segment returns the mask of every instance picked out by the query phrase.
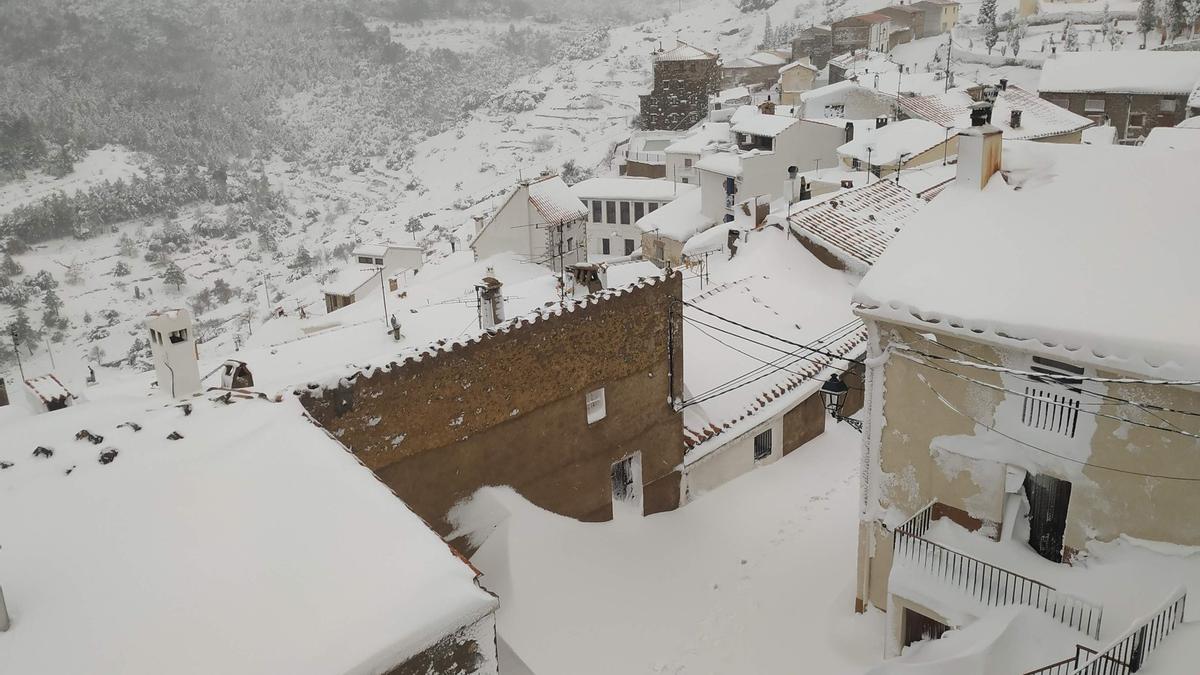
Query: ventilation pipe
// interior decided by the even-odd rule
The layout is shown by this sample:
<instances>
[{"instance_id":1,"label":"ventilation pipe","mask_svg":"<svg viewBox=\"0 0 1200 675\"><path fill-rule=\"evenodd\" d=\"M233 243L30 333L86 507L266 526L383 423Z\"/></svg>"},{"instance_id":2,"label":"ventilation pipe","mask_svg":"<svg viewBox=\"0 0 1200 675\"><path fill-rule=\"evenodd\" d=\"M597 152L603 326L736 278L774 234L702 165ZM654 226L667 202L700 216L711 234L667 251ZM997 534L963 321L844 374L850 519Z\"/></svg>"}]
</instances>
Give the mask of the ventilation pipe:
<instances>
[{"instance_id":1,"label":"ventilation pipe","mask_svg":"<svg viewBox=\"0 0 1200 675\"><path fill-rule=\"evenodd\" d=\"M855 131L853 122L845 122L845 142L849 142L853 140Z\"/></svg>"},{"instance_id":2,"label":"ventilation pipe","mask_svg":"<svg viewBox=\"0 0 1200 675\"><path fill-rule=\"evenodd\" d=\"M1010 111L1010 127L1014 129L1020 128L1021 124L1022 111L1018 109L1014 109Z\"/></svg>"}]
</instances>

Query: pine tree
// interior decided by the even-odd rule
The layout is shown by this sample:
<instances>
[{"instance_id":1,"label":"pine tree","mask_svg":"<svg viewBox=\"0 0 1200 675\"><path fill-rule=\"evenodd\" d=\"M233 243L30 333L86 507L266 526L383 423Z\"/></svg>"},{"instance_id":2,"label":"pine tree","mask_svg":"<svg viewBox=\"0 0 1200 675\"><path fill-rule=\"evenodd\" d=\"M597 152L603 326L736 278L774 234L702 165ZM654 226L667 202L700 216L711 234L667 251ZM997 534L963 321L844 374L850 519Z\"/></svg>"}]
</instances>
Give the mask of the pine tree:
<instances>
[{"instance_id":1,"label":"pine tree","mask_svg":"<svg viewBox=\"0 0 1200 675\"><path fill-rule=\"evenodd\" d=\"M1143 41L1142 45L1143 50L1146 46L1148 33L1154 29L1156 20L1155 5L1155 0L1140 0L1136 19L1137 31L1142 34Z\"/></svg>"},{"instance_id":2,"label":"pine tree","mask_svg":"<svg viewBox=\"0 0 1200 675\"><path fill-rule=\"evenodd\" d=\"M297 251L292 265L293 269L296 269L304 271L311 269L314 261L311 255L302 244Z\"/></svg>"},{"instance_id":3,"label":"pine tree","mask_svg":"<svg viewBox=\"0 0 1200 675\"><path fill-rule=\"evenodd\" d=\"M1079 34L1072 20L1068 18L1064 31L1064 51L1071 52L1075 52L1079 51Z\"/></svg>"},{"instance_id":4,"label":"pine tree","mask_svg":"<svg viewBox=\"0 0 1200 675\"><path fill-rule=\"evenodd\" d=\"M118 251L121 256L132 258L137 256L136 242L126 233L122 233L122 234L118 241Z\"/></svg>"},{"instance_id":5,"label":"pine tree","mask_svg":"<svg viewBox=\"0 0 1200 675\"><path fill-rule=\"evenodd\" d=\"M113 275L119 277L127 276L132 273L129 265L123 261L118 261L113 270Z\"/></svg>"},{"instance_id":6,"label":"pine tree","mask_svg":"<svg viewBox=\"0 0 1200 675\"><path fill-rule=\"evenodd\" d=\"M993 48L998 41L999 35L997 24L996 5L996 0L983 0L980 7L978 18L978 22L984 29L985 34L984 41L987 48L990 55Z\"/></svg>"},{"instance_id":7,"label":"pine tree","mask_svg":"<svg viewBox=\"0 0 1200 675\"><path fill-rule=\"evenodd\" d=\"M762 42L760 45L761 48L771 48L774 44L774 31L772 27L771 19L769 13L765 17L764 33Z\"/></svg>"},{"instance_id":8,"label":"pine tree","mask_svg":"<svg viewBox=\"0 0 1200 675\"><path fill-rule=\"evenodd\" d=\"M15 261L11 255L6 253L1 263L0 261L0 274L7 276L15 276L23 273L24 269L20 264Z\"/></svg>"},{"instance_id":9,"label":"pine tree","mask_svg":"<svg viewBox=\"0 0 1200 675\"><path fill-rule=\"evenodd\" d=\"M15 335L18 346L24 344L30 354L33 354L34 348L34 344L38 337L37 332L33 329L28 317L23 309L18 309L14 316L13 320L7 327L6 333L10 335Z\"/></svg>"},{"instance_id":10,"label":"pine tree","mask_svg":"<svg viewBox=\"0 0 1200 675\"><path fill-rule=\"evenodd\" d=\"M1014 57L1019 54L1021 47L1021 40L1026 36L1028 28L1028 24L1023 18L1010 25L1006 33L1006 41Z\"/></svg>"},{"instance_id":11,"label":"pine tree","mask_svg":"<svg viewBox=\"0 0 1200 675\"><path fill-rule=\"evenodd\" d=\"M62 300L58 297L53 288L46 290L43 300L43 304L45 311L45 316L53 319L57 319L63 306Z\"/></svg>"},{"instance_id":12,"label":"pine tree","mask_svg":"<svg viewBox=\"0 0 1200 675\"><path fill-rule=\"evenodd\" d=\"M216 279L212 291L214 296L220 304L224 304L228 303L234 295L232 287L223 279Z\"/></svg>"},{"instance_id":13,"label":"pine tree","mask_svg":"<svg viewBox=\"0 0 1200 675\"><path fill-rule=\"evenodd\" d=\"M181 290L182 286L186 283L186 277L180 267L173 261L169 261L163 275L163 280L165 284L175 286L176 290Z\"/></svg>"},{"instance_id":14,"label":"pine tree","mask_svg":"<svg viewBox=\"0 0 1200 675\"><path fill-rule=\"evenodd\" d=\"M409 219L405 226L405 231L414 235L413 236L414 240L416 240L416 234L424 229L420 219L414 216Z\"/></svg>"},{"instance_id":15,"label":"pine tree","mask_svg":"<svg viewBox=\"0 0 1200 675\"><path fill-rule=\"evenodd\" d=\"M1162 19L1167 31L1168 36L1173 41L1181 35L1185 27L1187 9L1185 5L1185 0L1166 0Z\"/></svg>"}]
</instances>

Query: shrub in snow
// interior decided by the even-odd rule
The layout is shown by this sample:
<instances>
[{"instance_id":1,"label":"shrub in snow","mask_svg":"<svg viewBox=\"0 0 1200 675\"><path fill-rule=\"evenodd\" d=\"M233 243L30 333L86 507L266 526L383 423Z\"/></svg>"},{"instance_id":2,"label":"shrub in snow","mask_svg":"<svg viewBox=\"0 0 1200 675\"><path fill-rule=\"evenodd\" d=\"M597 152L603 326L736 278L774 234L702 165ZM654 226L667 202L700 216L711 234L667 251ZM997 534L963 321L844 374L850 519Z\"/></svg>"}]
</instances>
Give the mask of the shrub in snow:
<instances>
[{"instance_id":1,"label":"shrub in snow","mask_svg":"<svg viewBox=\"0 0 1200 675\"><path fill-rule=\"evenodd\" d=\"M10 253L6 253L2 261L0 261L0 275L7 276L15 276L23 273L24 269L19 263L15 261Z\"/></svg>"},{"instance_id":2,"label":"shrub in snow","mask_svg":"<svg viewBox=\"0 0 1200 675\"><path fill-rule=\"evenodd\" d=\"M5 333L11 336L15 334L17 343L19 345L23 344L31 355L34 352L35 344L39 336L38 332L33 329L28 317L23 309L18 309L15 314L13 319L6 328Z\"/></svg>"},{"instance_id":3,"label":"shrub in snow","mask_svg":"<svg viewBox=\"0 0 1200 675\"><path fill-rule=\"evenodd\" d=\"M740 11L744 13L767 9L775 4L777 0L739 0L738 5Z\"/></svg>"},{"instance_id":4,"label":"shrub in snow","mask_svg":"<svg viewBox=\"0 0 1200 675\"><path fill-rule=\"evenodd\" d=\"M16 307L22 307L26 305L30 297L30 292L27 286L13 284L4 286L0 286L0 303L7 304Z\"/></svg>"},{"instance_id":5,"label":"shrub in snow","mask_svg":"<svg viewBox=\"0 0 1200 675\"><path fill-rule=\"evenodd\" d=\"M516 113L534 110L545 97L546 93L524 90L517 90L504 93L491 99L490 107L493 112L502 113Z\"/></svg>"},{"instance_id":6,"label":"shrub in snow","mask_svg":"<svg viewBox=\"0 0 1200 675\"><path fill-rule=\"evenodd\" d=\"M548 134L542 134L534 139L531 146L534 151L540 153L547 152L553 148L555 143L554 138Z\"/></svg>"},{"instance_id":7,"label":"shrub in snow","mask_svg":"<svg viewBox=\"0 0 1200 675\"><path fill-rule=\"evenodd\" d=\"M58 282L48 270L41 270L32 277L25 280L24 283L28 286L43 292L58 286Z\"/></svg>"}]
</instances>

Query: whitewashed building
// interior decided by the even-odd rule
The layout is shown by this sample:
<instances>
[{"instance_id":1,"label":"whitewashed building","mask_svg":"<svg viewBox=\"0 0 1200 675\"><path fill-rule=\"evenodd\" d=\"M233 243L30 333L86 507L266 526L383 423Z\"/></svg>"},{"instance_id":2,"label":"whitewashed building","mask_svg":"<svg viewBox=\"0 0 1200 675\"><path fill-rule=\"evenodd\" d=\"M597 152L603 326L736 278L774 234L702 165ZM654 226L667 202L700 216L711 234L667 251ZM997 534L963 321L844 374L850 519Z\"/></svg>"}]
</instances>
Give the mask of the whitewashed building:
<instances>
[{"instance_id":1,"label":"whitewashed building","mask_svg":"<svg viewBox=\"0 0 1200 675\"><path fill-rule=\"evenodd\" d=\"M697 188L667 180L626 177L590 178L570 187L570 191L583 203L588 214L586 222L588 260L609 256L629 256L639 247L642 232L636 225L638 220Z\"/></svg>"},{"instance_id":2,"label":"whitewashed building","mask_svg":"<svg viewBox=\"0 0 1200 675\"><path fill-rule=\"evenodd\" d=\"M530 262L542 264L560 273L568 265L587 260L587 235L586 230L588 213L583 204L558 175L545 175L533 180L521 181L491 217L478 222L478 230L469 245L478 261L503 252L513 252Z\"/></svg>"}]
</instances>

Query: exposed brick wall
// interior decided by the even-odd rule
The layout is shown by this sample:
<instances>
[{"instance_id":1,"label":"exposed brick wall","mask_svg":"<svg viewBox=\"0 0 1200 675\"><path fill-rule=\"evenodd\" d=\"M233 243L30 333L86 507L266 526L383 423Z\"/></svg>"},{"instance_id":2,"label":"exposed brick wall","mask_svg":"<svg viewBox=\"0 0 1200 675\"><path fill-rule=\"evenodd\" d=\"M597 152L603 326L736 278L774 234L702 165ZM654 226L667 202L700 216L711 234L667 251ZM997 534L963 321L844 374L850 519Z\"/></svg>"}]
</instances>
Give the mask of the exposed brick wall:
<instances>
[{"instance_id":1,"label":"exposed brick wall","mask_svg":"<svg viewBox=\"0 0 1200 675\"><path fill-rule=\"evenodd\" d=\"M303 392L301 400L312 416L340 439L418 514L444 535L451 531L445 516L451 506L486 485L508 485L539 506L567 516L599 521L611 516L611 463L640 451L644 484L673 480L676 494L684 444L680 417L668 400L679 396L682 383L682 325L680 312L674 310L674 393L669 392L668 311L681 296L681 275L675 274L664 281L644 285L590 304L485 336L481 340L353 378L337 389ZM593 425L586 423L585 394L599 387L605 387L607 416ZM647 489L646 505L659 509L672 506L656 489Z\"/></svg>"},{"instance_id":2,"label":"exposed brick wall","mask_svg":"<svg viewBox=\"0 0 1200 675\"><path fill-rule=\"evenodd\" d=\"M641 128L649 130L683 130L691 127L707 115L710 97L720 92L721 70L716 58L677 61L667 60L656 61L654 65L654 87L650 94L641 96Z\"/></svg>"},{"instance_id":3,"label":"exposed brick wall","mask_svg":"<svg viewBox=\"0 0 1200 675\"><path fill-rule=\"evenodd\" d=\"M1091 118L1101 125L1106 117L1116 130L1118 139L1135 139L1148 135L1151 129L1160 126L1174 126L1186 118L1187 95L1168 96L1109 93L1064 93L1044 91L1039 93L1040 97L1060 105L1065 101L1069 110L1083 116ZM1103 113L1086 111L1087 99L1100 99L1105 101ZM1163 99L1175 100L1175 111L1161 111L1161 105ZM1130 118L1139 114L1143 116L1143 127L1129 127Z\"/></svg>"}]
</instances>

